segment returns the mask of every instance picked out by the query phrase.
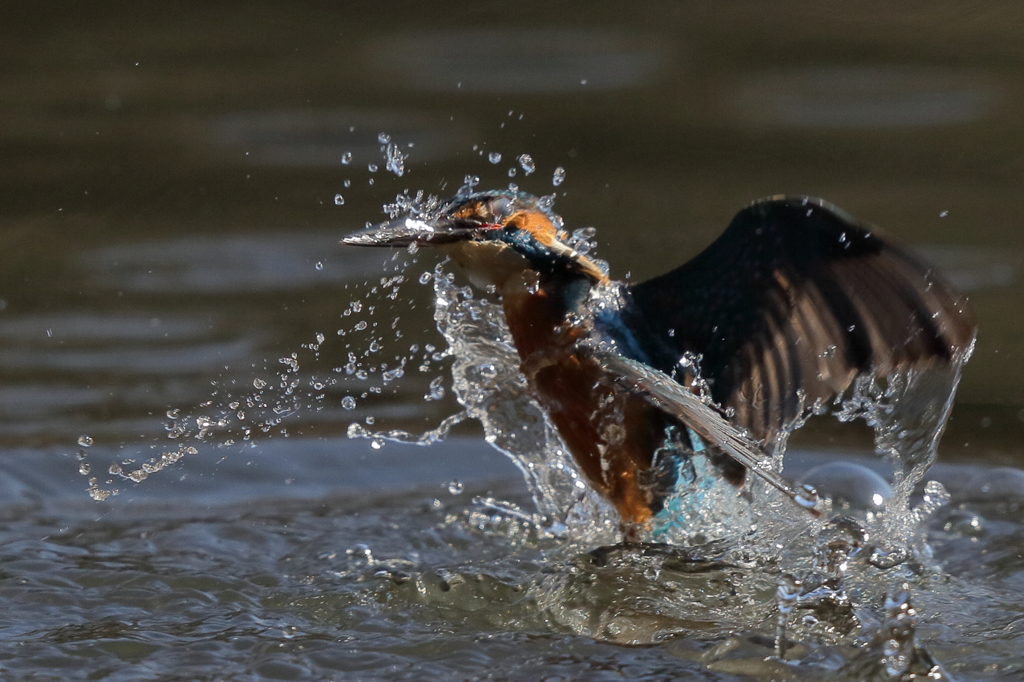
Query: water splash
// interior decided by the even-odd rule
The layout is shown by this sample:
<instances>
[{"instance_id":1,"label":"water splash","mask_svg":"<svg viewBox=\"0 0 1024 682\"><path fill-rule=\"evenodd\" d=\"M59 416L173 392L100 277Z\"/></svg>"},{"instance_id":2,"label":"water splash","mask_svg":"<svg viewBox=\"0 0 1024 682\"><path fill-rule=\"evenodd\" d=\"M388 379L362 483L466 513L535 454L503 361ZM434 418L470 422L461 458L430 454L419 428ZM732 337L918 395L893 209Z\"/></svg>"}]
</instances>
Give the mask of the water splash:
<instances>
[{"instance_id":1,"label":"water splash","mask_svg":"<svg viewBox=\"0 0 1024 682\"><path fill-rule=\"evenodd\" d=\"M577 555L526 589L554 624L565 631L628 644L646 644L685 631L698 619L708 633L708 619L724 632L763 624L775 633L773 650L738 644L736 651L754 649L757 661L772 655L782 665L835 672L877 680L948 679L914 635L914 611L909 605L915 578L931 571L924 526L949 497L938 482L926 482L920 502L913 502L935 455L968 350L947 367L937 366L859 382L832 407L839 420L863 419L874 431L876 450L894 466L893 484L863 475L867 502L836 500L851 516L833 516L828 499L825 518L814 520L754 479L745 493L721 499L708 490L707 514L689 524L709 528L709 535L663 536L676 546L619 547L612 560ZM579 474L562 441L529 391L499 305L459 285L443 264L420 281L434 284L435 323L449 346L443 353L451 360L452 390L465 411L457 417L479 420L488 442L511 458L526 478L537 511L530 513L502 501L482 499L462 521L495 530L531 526L587 544L618 541L616 515ZM581 254L593 251L595 230L582 227L566 239ZM854 656L821 653L858 642L864 647ZM773 451L772 468L781 471L785 453L784 437ZM707 653L709 662L727 656L724 644ZM479 179L469 176L464 191L472 191ZM826 406L815 405L806 416L823 412ZM715 525L731 532L715 534Z\"/></svg>"},{"instance_id":2,"label":"water splash","mask_svg":"<svg viewBox=\"0 0 1024 682\"><path fill-rule=\"evenodd\" d=\"M549 573L524 587L557 629L628 644L648 644L689 629L720 632L756 628L775 633L774 649L758 653L794 666L806 657L807 647L868 642L843 671L865 671L863 679L905 680L930 659L915 639L909 584L898 593L891 586L927 569L928 553L921 527L949 497L939 484L930 481L921 502L913 506L913 494L931 465L966 354L949 370L933 369L859 383L835 405L840 420L863 419L876 431L876 449L897 468L892 494L873 517L812 520L753 480L748 494L730 490L730 500L710 494L706 501L709 512L689 524L710 529L709 534L661 537L690 547L623 546L566 558L566 552L620 540L616 513L587 483L527 386L499 304L458 284L444 263L416 277L397 272L381 278L372 293L396 302L401 284L414 279L433 288L434 321L448 348L411 346L405 358L382 362L381 331L368 299L352 301L340 315L349 326L337 332L349 346L347 362L330 379L308 379L308 390L299 375L306 356L296 353L283 356L278 377L257 378L246 395L223 392L219 409L211 403L186 415L169 414L169 439L230 442L241 427L243 443L257 432L270 433L287 417L313 405L328 385L346 388L339 405L349 411L417 366L421 372L435 371L442 362L450 364L450 390L463 408L421 435L397 429L376 431L370 418L348 425L349 436L369 439L376 450L387 440L428 445L443 440L454 426L469 418L481 423L487 442L508 456L521 471L532 495L533 510L489 497L475 498L472 508L448 520L500 535L510 543L558 540ZM142 464L114 463L109 475L138 482L198 451L193 445L183 444ZM390 217L406 214L429 219L441 205L436 196L404 193L383 208ZM566 239L580 253L593 253L595 229L582 227ZM439 400L446 394L443 377L431 379L424 400ZM90 478L90 494L99 499L112 493ZM468 174L460 193L473 191L480 179ZM305 349L316 354L326 339L321 335ZM446 590L460 574L450 573L439 580ZM877 604L888 589L891 596L880 612ZM726 656L724 642L708 659ZM781 470L784 442L773 466ZM729 542L708 542L709 537L725 537ZM728 534L712 532L732 525ZM397 333L397 315L390 328Z\"/></svg>"},{"instance_id":3,"label":"water splash","mask_svg":"<svg viewBox=\"0 0 1024 682\"><path fill-rule=\"evenodd\" d=\"M452 389L467 416L482 423L487 442L511 458L523 474L534 500L539 523L556 533L571 530L595 537L607 537L611 529L618 529L612 510L590 487L577 470L568 451L543 411L531 395L524 376L520 373L518 355L512 343L501 306L486 300L476 299L469 288L457 286L442 262L434 272L435 323L449 345L447 352L452 359Z\"/></svg>"},{"instance_id":4,"label":"water splash","mask_svg":"<svg viewBox=\"0 0 1024 682\"><path fill-rule=\"evenodd\" d=\"M291 436L288 422L321 412L335 401L342 412L357 410L359 402L393 389L411 364L424 372L439 371L433 364L434 348L424 352L414 343L406 351L387 354L404 336L396 310L409 308L407 302L398 298L407 278L403 273L415 259L414 255L397 251L388 262L384 276L354 287L356 296L339 315L343 325L332 335L317 332L312 340L264 367L269 372L242 382L236 379L211 382L214 387L209 399L190 409L173 408L166 411L166 438L174 443L169 449L165 443L149 444L156 454L135 454L98 467L86 462L85 450L79 451L80 473L88 478L88 494L99 502L122 492L124 485L139 484L189 458L214 448L223 453L253 448L260 439ZM324 365L324 358L347 354L347 362L332 368ZM445 433L459 419L451 418L436 430ZM329 354L322 356L329 343L334 345ZM95 475L102 470L108 474L106 478Z\"/></svg>"},{"instance_id":5,"label":"water splash","mask_svg":"<svg viewBox=\"0 0 1024 682\"><path fill-rule=\"evenodd\" d=\"M912 507L911 498L928 470L936 462L938 444L949 416L963 367L973 351L973 344L947 366L934 366L891 375L883 379L867 378L858 379L849 394L838 399L835 416L843 422L861 418L873 429L876 452L894 465L892 494L873 531L881 547L887 546L898 554L927 554L921 530L927 518L948 501L948 496L938 483L930 482L925 489L925 500L917 507Z\"/></svg>"}]
</instances>

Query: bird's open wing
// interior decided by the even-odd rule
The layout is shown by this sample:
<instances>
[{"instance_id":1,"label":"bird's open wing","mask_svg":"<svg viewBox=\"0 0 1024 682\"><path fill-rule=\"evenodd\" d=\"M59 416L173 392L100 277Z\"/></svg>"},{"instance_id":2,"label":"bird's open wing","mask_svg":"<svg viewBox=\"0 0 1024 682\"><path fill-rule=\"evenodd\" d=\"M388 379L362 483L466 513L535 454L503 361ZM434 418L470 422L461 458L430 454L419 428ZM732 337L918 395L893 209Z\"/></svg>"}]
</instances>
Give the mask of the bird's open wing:
<instances>
[{"instance_id":1,"label":"bird's open wing","mask_svg":"<svg viewBox=\"0 0 1024 682\"><path fill-rule=\"evenodd\" d=\"M696 258L669 273L630 287L631 297L625 317L655 367L672 374L682 353L701 355L700 372L717 404L734 410L733 422L748 429L755 438L771 440L817 401L826 401L846 389L858 374L882 375L939 362L959 362L970 352L976 324L963 299L934 270L873 227L860 222L820 199L776 198L755 203L738 214L725 232Z\"/></svg>"},{"instance_id":2,"label":"bird's open wing","mask_svg":"<svg viewBox=\"0 0 1024 682\"><path fill-rule=\"evenodd\" d=\"M771 468L769 458L743 430L726 420L699 397L667 375L644 364L625 357L613 351L592 349L591 353L623 388L642 395L652 404L692 429L711 446L729 455L802 507L816 515L817 495L810 489L797 490Z\"/></svg>"}]
</instances>

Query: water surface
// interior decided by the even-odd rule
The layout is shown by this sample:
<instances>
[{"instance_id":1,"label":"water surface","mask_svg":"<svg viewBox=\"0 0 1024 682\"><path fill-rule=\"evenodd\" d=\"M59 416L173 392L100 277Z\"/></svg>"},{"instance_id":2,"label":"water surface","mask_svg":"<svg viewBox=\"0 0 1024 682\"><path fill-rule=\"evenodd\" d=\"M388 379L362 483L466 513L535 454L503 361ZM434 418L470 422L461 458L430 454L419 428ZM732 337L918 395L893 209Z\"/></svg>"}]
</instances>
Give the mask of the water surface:
<instances>
[{"instance_id":1,"label":"water surface","mask_svg":"<svg viewBox=\"0 0 1024 682\"><path fill-rule=\"evenodd\" d=\"M181 2L152 8L120 3L17 9L0 26L0 363L0 669L9 680L477 679L825 679L856 658L856 639L810 646L805 668L764 660L773 653L775 572L738 567L691 574L625 556L598 562L582 547L545 537L505 502L531 512L530 496L515 466L484 444L479 426L467 421L446 442L427 448L346 439L349 424L423 432L458 410L451 394L424 401L449 365L425 346L445 347L431 317L432 288L415 283L434 263L421 253L395 301L380 280L398 272L389 255L342 250L338 237L382 216L381 207L406 189L450 195L472 174L485 186L553 193L569 228L593 226L615 278L654 276L698 253L750 199L780 193L820 195L919 249L970 296L980 319L979 338L933 472L954 497L928 524L937 567L909 576L921 644L956 680L1020 679L1021 472L1024 462L1021 185L1024 60L1020 10L996 3L904 9L879 2L862 6L654 3L624 13L616 3L592 3L583 17L571 7L477 3L427 6ZM191 443L198 451L137 484L106 473L113 461L129 472L186 441L166 437L183 418L212 417L252 397L245 422L280 424ZM823 419L797 436L793 474L839 457L876 466L867 432ZM407 156L401 177L386 169L378 135L385 131ZM366 380L344 373L351 352L379 370ZM94 476L121 493L97 503L85 492ZM413 357L400 380L381 379L400 357ZM516 159L526 152L537 166L529 175ZM882 612L881 594L870 593L870 613ZM384 346L364 359L372 337ZM379 327L356 331L357 318Z\"/></svg>"}]
</instances>

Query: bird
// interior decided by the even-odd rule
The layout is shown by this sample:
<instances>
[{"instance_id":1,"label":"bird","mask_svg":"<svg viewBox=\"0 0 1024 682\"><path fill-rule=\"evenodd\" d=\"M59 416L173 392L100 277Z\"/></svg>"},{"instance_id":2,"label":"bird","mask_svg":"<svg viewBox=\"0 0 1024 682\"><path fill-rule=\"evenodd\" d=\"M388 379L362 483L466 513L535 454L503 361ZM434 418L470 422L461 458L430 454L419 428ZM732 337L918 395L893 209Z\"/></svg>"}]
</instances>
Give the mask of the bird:
<instances>
[{"instance_id":1,"label":"bird","mask_svg":"<svg viewBox=\"0 0 1024 682\"><path fill-rule=\"evenodd\" d=\"M671 496L695 490L702 475L741 489L751 472L812 512L817 508L813 491L790 486L769 464L770 455L794 428L849 389L855 380L932 367L953 367L965 361L973 348L977 324L966 300L934 268L875 226L860 221L825 200L801 196L775 196L753 202L738 212L724 232L693 259L664 274L636 284L613 281L599 263L572 247L549 201L517 190L464 191L434 207L359 230L342 239L343 244L373 247L433 247L445 253L468 277L471 284L498 297L530 391L555 428L585 478L617 511L624 541L643 541L675 508Z\"/></svg>"}]
</instances>

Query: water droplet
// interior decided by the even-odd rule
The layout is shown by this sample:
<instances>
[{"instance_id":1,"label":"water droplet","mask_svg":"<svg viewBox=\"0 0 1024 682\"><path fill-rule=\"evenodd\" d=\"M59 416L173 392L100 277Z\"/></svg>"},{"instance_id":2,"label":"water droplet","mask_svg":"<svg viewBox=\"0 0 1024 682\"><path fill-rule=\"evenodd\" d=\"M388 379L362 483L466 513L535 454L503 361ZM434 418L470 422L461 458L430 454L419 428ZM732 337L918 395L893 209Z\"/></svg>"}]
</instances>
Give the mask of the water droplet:
<instances>
[{"instance_id":1,"label":"water droplet","mask_svg":"<svg viewBox=\"0 0 1024 682\"><path fill-rule=\"evenodd\" d=\"M459 495L464 491L464 485L461 481L457 480L451 480L447 485L447 489L449 493L454 496Z\"/></svg>"},{"instance_id":2,"label":"water droplet","mask_svg":"<svg viewBox=\"0 0 1024 682\"><path fill-rule=\"evenodd\" d=\"M554 171L552 181L553 186L560 186L564 182L565 178L566 170L562 167L557 167Z\"/></svg>"},{"instance_id":3,"label":"water droplet","mask_svg":"<svg viewBox=\"0 0 1024 682\"><path fill-rule=\"evenodd\" d=\"M378 142L381 144L387 144L391 142L391 138L386 132L382 132L378 134Z\"/></svg>"},{"instance_id":4,"label":"water droplet","mask_svg":"<svg viewBox=\"0 0 1024 682\"><path fill-rule=\"evenodd\" d=\"M501 162L502 156L499 152L489 152L488 159L491 164L497 164Z\"/></svg>"},{"instance_id":5,"label":"water droplet","mask_svg":"<svg viewBox=\"0 0 1024 682\"><path fill-rule=\"evenodd\" d=\"M401 152L397 146L393 144L388 144L385 153L386 161L385 168L389 171L400 177L404 174L404 162L407 156Z\"/></svg>"},{"instance_id":6,"label":"water droplet","mask_svg":"<svg viewBox=\"0 0 1024 682\"><path fill-rule=\"evenodd\" d=\"M536 165L532 157L528 154L521 154L517 159L526 176L532 174L536 169Z\"/></svg>"},{"instance_id":7,"label":"water droplet","mask_svg":"<svg viewBox=\"0 0 1024 682\"><path fill-rule=\"evenodd\" d=\"M339 193L334 195L334 204L340 206L340 205L344 205L345 201L343 196Z\"/></svg>"},{"instance_id":8,"label":"water droplet","mask_svg":"<svg viewBox=\"0 0 1024 682\"><path fill-rule=\"evenodd\" d=\"M91 436L85 435L80 435L77 441L81 447L90 447L94 444L94 440Z\"/></svg>"},{"instance_id":9,"label":"water droplet","mask_svg":"<svg viewBox=\"0 0 1024 682\"><path fill-rule=\"evenodd\" d=\"M443 385L444 379L443 375L433 379L430 383L428 392L424 395L424 399L428 401L434 401L441 400L445 394L445 389Z\"/></svg>"},{"instance_id":10,"label":"water droplet","mask_svg":"<svg viewBox=\"0 0 1024 682\"><path fill-rule=\"evenodd\" d=\"M382 449L384 443L382 439L378 438L373 438L370 443L370 447L375 450L379 450Z\"/></svg>"},{"instance_id":11,"label":"water droplet","mask_svg":"<svg viewBox=\"0 0 1024 682\"><path fill-rule=\"evenodd\" d=\"M266 382L259 378L254 378L252 384L257 389L262 389L266 387Z\"/></svg>"},{"instance_id":12,"label":"water droplet","mask_svg":"<svg viewBox=\"0 0 1024 682\"><path fill-rule=\"evenodd\" d=\"M87 490L91 498L96 501L104 501L114 493L111 491L105 490L96 486L92 486Z\"/></svg>"},{"instance_id":13,"label":"water droplet","mask_svg":"<svg viewBox=\"0 0 1024 682\"><path fill-rule=\"evenodd\" d=\"M367 166L369 172L373 173L377 172L378 168L377 164L372 164L372 163Z\"/></svg>"},{"instance_id":14,"label":"water droplet","mask_svg":"<svg viewBox=\"0 0 1024 682\"><path fill-rule=\"evenodd\" d=\"M939 216L940 218L944 218L948 216L949 212L948 210L944 210L940 212Z\"/></svg>"},{"instance_id":15,"label":"water droplet","mask_svg":"<svg viewBox=\"0 0 1024 682\"><path fill-rule=\"evenodd\" d=\"M323 262L319 261L317 261L315 265L316 270L321 271L325 268Z\"/></svg>"},{"instance_id":16,"label":"water droplet","mask_svg":"<svg viewBox=\"0 0 1024 682\"><path fill-rule=\"evenodd\" d=\"M340 161L344 165L349 165L352 161L352 152L347 151L342 154Z\"/></svg>"}]
</instances>

